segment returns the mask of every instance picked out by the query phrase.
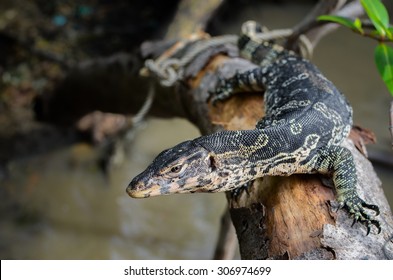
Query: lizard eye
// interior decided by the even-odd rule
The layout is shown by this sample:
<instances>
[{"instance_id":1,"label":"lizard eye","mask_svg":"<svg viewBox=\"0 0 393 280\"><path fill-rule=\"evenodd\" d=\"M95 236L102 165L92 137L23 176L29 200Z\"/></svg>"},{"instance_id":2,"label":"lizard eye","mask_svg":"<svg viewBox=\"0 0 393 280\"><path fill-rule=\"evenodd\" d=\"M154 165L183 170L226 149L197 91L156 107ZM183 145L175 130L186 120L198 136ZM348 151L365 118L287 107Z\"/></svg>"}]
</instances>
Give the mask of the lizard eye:
<instances>
[{"instance_id":1,"label":"lizard eye","mask_svg":"<svg viewBox=\"0 0 393 280\"><path fill-rule=\"evenodd\" d=\"M179 176L180 173L184 170L185 170L186 164L180 164L173 166L168 170L166 172L166 176L171 177L175 177Z\"/></svg>"},{"instance_id":2,"label":"lizard eye","mask_svg":"<svg viewBox=\"0 0 393 280\"><path fill-rule=\"evenodd\" d=\"M169 170L173 173L177 173L180 172L181 168L182 169L180 165L177 165L173 167Z\"/></svg>"}]
</instances>

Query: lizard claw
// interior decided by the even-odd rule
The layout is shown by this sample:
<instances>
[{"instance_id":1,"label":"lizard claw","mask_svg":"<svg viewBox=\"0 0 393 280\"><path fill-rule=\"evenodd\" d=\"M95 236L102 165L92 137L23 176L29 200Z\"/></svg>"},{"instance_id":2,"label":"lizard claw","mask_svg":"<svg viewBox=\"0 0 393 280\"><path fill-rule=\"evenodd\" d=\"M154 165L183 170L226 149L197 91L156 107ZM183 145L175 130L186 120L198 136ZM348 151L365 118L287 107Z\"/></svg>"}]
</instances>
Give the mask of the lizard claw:
<instances>
[{"instance_id":1,"label":"lizard claw","mask_svg":"<svg viewBox=\"0 0 393 280\"><path fill-rule=\"evenodd\" d=\"M379 221L370 219L371 220L368 220L364 222L361 223L365 223L367 228L366 236L369 235L371 229L371 225L374 225L378 230L378 235L381 231L381 227ZM356 220L354 220L354 223L351 225L353 226Z\"/></svg>"},{"instance_id":2,"label":"lizard claw","mask_svg":"<svg viewBox=\"0 0 393 280\"><path fill-rule=\"evenodd\" d=\"M365 208L372 209L378 216L380 212L378 206L366 203L360 198L356 195L352 195L343 202L343 206L354 218L353 222L351 226L352 226L357 222L359 222L367 227L367 231L366 235L370 234L371 226L373 225L378 229L378 235L381 231L381 227L379 221L373 219L366 213Z\"/></svg>"},{"instance_id":3,"label":"lizard claw","mask_svg":"<svg viewBox=\"0 0 393 280\"><path fill-rule=\"evenodd\" d=\"M362 206L369 209L373 210L376 214L374 215L378 216L380 213L379 207L377 205L367 204L366 202L362 201Z\"/></svg>"},{"instance_id":4,"label":"lizard claw","mask_svg":"<svg viewBox=\"0 0 393 280\"><path fill-rule=\"evenodd\" d=\"M351 226L352 227L356 224L357 220L358 219L354 218Z\"/></svg>"}]
</instances>

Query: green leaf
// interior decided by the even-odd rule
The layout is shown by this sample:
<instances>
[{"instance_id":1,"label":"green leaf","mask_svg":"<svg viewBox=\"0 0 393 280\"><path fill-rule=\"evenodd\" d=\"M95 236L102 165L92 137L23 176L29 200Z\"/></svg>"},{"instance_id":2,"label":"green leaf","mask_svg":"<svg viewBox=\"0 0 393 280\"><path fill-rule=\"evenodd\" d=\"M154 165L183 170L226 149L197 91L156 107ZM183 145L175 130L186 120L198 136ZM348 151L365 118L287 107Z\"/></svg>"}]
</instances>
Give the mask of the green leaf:
<instances>
[{"instance_id":1,"label":"green leaf","mask_svg":"<svg viewBox=\"0 0 393 280\"><path fill-rule=\"evenodd\" d=\"M384 37L389 26L389 16L387 11L385 7L380 0L361 0L361 3L365 10L368 16L377 30L379 32L380 36Z\"/></svg>"},{"instance_id":2,"label":"green leaf","mask_svg":"<svg viewBox=\"0 0 393 280\"><path fill-rule=\"evenodd\" d=\"M380 43L376 48L374 53L375 57L375 62L378 70L389 91L393 97L393 48L390 47L383 43Z\"/></svg>"},{"instance_id":3,"label":"green leaf","mask_svg":"<svg viewBox=\"0 0 393 280\"><path fill-rule=\"evenodd\" d=\"M355 26L357 31L362 34L364 33L362 27L362 23L360 19L358 18L356 18L354 22L353 22Z\"/></svg>"},{"instance_id":4,"label":"green leaf","mask_svg":"<svg viewBox=\"0 0 393 280\"><path fill-rule=\"evenodd\" d=\"M344 17L338 16L326 15L322 15L317 18L317 20L322 21L329 21L337 23L350 28L354 30L358 30L359 32L359 28L358 27L352 19Z\"/></svg>"},{"instance_id":5,"label":"green leaf","mask_svg":"<svg viewBox=\"0 0 393 280\"><path fill-rule=\"evenodd\" d=\"M388 39L393 40L393 30L390 26L390 28L388 28L385 30L387 35Z\"/></svg>"}]
</instances>

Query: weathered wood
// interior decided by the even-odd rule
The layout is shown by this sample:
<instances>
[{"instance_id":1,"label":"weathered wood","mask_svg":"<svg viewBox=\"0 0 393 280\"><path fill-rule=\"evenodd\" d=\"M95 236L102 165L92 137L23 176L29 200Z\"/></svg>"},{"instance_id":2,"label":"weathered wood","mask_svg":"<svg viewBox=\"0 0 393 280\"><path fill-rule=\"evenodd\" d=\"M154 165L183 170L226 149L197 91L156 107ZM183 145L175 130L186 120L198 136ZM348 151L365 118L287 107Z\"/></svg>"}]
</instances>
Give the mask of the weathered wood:
<instances>
[{"instance_id":1,"label":"weathered wood","mask_svg":"<svg viewBox=\"0 0 393 280\"><path fill-rule=\"evenodd\" d=\"M221 4L222 4L223 0L215 0L205 1L202 3L198 0L186 0L179 3L178 9L172 22L168 28L165 37L166 39L175 38L182 38L186 37L190 34L206 28L206 25L209 20L211 16Z\"/></svg>"},{"instance_id":2,"label":"weathered wood","mask_svg":"<svg viewBox=\"0 0 393 280\"><path fill-rule=\"evenodd\" d=\"M289 178L281 177L268 177L263 180L259 180L254 187L250 197L244 199L244 205L239 205L234 206L234 212L237 209L251 208L255 205L264 205L263 222L261 221L259 227L264 229L263 233L259 235L262 245L266 243L264 251L259 253L268 258L296 258L306 252L321 248L321 243L318 237L322 234L322 229L325 224L334 224L334 220L329 209L328 201L335 198L331 190L323 186L317 176L297 175Z\"/></svg>"}]
</instances>

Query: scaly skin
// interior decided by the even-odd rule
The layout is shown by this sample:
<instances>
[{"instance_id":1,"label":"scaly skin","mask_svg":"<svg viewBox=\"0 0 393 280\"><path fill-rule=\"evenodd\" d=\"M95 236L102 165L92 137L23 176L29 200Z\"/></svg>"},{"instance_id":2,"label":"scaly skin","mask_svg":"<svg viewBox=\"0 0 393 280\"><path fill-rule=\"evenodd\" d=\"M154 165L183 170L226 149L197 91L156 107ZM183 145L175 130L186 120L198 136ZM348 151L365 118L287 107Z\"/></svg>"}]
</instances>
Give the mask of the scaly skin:
<instances>
[{"instance_id":1,"label":"scaly skin","mask_svg":"<svg viewBox=\"0 0 393 280\"><path fill-rule=\"evenodd\" d=\"M221 81L212 102L223 100L240 91L260 91L264 89L266 116L259 121L254 130L232 131L223 131L184 142L161 153L146 170L134 178L127 188L128 195L137 198L178 193L211 192L221 192L234 190L257 178L265 176L287 176L300 173L307 174L318 173L331 175L337 192L337 199L341 206L347 209L354 219L366 225L368 234L373 224L380 233L381 229L379 222L370 218L364 208L369 208L379 214L378 206L365 203L356 192L357 177L354 161L350 151L339 144L348 136L352 123L352 110L345 98L330 81L325 78L315 66L308 61L280 47L267 42L257 42L245 34L239 39L239 45L242 55L260 66L244 73L239 73L230 79Z\"/></svg>"}]
</instances>

